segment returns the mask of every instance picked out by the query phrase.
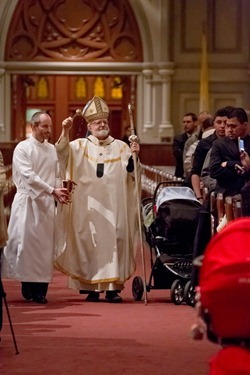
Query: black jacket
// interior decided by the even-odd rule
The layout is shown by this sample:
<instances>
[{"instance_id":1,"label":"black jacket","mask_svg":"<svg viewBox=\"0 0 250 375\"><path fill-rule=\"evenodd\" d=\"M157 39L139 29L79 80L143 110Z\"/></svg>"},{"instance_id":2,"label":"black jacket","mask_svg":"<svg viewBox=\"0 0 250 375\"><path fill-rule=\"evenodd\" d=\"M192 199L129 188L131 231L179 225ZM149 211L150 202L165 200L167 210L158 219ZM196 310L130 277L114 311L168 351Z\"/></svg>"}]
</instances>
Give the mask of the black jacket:
<instances>
[{"instance_id":1,"label":"black jacket","mask_svg":"<svg viewBox=\"0 0 250 375\"><path fill-rule=\"evenodd\" d=\"M201 176L201 174L203 166L206 156L208 152L211 148L213 143L217 138L215 131L214 133L209 136L205 138L200 140L196 148L194 153L193 164L191 172L191 175L195 174L196 175Z\"/></svg>"},{"instance_id":2,"label":"black jacket","mask_svg":"<svg viewBox=\"0 0 250 375\"><path fill-rule=\"evenodd\" d=\"M182 134L175 136L173 140L173 154L176 160L175 176L183 178L184 171L183 166L183 152L185 143L188 138L188 137L187 133L182 133Z\"/></svg>"},{"instance_id":3,"label":"black jacket","mask_svg":"<svg viewBox=\"0 0 250 375\"><path fill-rule=\"evenodd\" d=\"M241 165L240 156L238 145L238 140L232 140L227 137L223 137L225 138L218 139L213 142L211 153L209 169L210 167L211 177L217 179L216 193L221 192L227 195L233 196L231 195L239 194L241 190L244 185L249 179L249 172L247 172L243 175L239 174L235 168L236 163L237 164ZM244 139L245 150L250 156L250 137L248 134ZM227 160L227 166L222 168L221 163Z\"/></svg>"}]
</instances>

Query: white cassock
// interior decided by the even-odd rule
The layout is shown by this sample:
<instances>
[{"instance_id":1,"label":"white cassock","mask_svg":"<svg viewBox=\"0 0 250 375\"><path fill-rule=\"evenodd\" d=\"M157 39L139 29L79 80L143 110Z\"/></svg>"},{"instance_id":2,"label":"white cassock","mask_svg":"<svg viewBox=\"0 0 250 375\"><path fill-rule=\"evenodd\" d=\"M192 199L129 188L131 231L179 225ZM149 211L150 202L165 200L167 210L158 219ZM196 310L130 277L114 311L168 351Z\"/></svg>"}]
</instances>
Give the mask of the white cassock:
<instances>
[{"instance_id":1,"label":"white cassock","mask_svg":"<svg viewBox=\"0 0 250 375\"><path fill-rule=\"evenodd\" d=\"M75 181L77 185L72 196L72 202L69 206L61 207L63 212L65 237L62 235L58 244L58 254L55 264L56 268L69 276L70 286L76 290L119 290L123 289L125 281L131 277L135 270L135 255L138 230L137 207L137 195L134 177L133 173L127 173L128 161L132 154L127 144L110 136L106 140L100 141L91 134L88 138L78 139L69 143L65 137L56 146L60 167L65 170L66 177Z\"/></svg>"},{"instance_id":2,"label":"white cassock","mask_svg":"<svg viewBox=\"0 0 250 375\"><path fill-rule=\"evenodd\" d=\"M42 143L39 142L33 137L19 143L14 150L13 159L13 180L17 189L11 209L11 215L8 230L9 239L3 253L2 266L2 277L11 278L26 282L50 282L53 274L53 264L55 237L54 233L55 225L55 203L54 198L51 194L54 188L60 186L60 182L58 172L58 163L56 151L54 146L46 141Z\"/></svg>"}]
</instances>

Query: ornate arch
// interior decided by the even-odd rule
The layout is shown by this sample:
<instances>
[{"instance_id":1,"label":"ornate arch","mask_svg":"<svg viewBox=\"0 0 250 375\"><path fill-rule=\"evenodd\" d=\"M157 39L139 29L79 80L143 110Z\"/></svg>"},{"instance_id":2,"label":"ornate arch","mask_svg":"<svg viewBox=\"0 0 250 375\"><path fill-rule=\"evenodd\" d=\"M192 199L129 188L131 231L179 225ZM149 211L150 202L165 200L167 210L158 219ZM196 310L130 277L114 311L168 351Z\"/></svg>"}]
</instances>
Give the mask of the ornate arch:
<instances>
[{"instance_id":1,"label":"ornate arch","mask_svg":"<svg viewBox=\"0 0 250 375\"><path fill-rule=\"evenodd\" d=\"M143 62L142 44L139 29L135 17L128 1L122 0L20 0L12 18L8 33L5 54L5 61L39 61L112 62Z\"/></svg>"}]
</instances>

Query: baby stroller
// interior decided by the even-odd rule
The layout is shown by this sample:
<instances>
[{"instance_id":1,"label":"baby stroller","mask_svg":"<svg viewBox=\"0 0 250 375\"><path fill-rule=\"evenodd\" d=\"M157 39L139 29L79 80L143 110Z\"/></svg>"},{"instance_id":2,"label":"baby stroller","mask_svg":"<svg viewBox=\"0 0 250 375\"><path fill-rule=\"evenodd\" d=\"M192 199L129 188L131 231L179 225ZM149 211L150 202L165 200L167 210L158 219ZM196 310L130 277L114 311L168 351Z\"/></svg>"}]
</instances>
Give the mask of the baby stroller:
<instances>
[{"instance_id":1,"label":"baby stroller","mask_svg":"<svg viewBox=\"0 0 250 375\"><path fill-rule=\"evenodd\" d=\"M173 303L179 305L185 300L188 305L193 306L195 301L194 289L191 282L191 278L193 255L193 244L197 226L199 212L201 205L190 188L183 186L182 182L171 182L161 182L156 187L153 198L143 198L142 205L143 218L146 240L150 248L150 253L151 271L149 281L145 288L148 292L152 289L170 289L170 296ZM133 279L132 286L132 293L135 300L140 301L144 291L142 278L137 276Z\"/></svg>"},{"instance_id":2,"label":"baby stroller","mask_svg":"<svg viewBox=\"0 0 250 375\"><path fill-rule=\"evenodd\" d=\"M250 218L240 218L231 222L217 234L212 238L207 247L204 254L199 275L198 297L197 307L198 317L202 319L206 325L207 336L210 341L220 344L223 348L210 360L210 374L215 375L230 374L235 375L250 374L250 290L250 249L249 245L250 237Z\"/></svg>"}]
</instances>

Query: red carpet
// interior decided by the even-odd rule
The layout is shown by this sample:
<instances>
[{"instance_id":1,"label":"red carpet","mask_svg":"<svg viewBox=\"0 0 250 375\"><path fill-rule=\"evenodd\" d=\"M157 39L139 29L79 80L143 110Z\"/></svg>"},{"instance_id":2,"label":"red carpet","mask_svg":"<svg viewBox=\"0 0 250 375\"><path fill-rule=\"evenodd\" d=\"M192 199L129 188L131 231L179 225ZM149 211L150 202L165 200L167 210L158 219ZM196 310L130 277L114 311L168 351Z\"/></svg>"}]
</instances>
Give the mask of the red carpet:
<instances>
[{"instance_id":1,"label":"red carpet","mask_svg":"<svg viewBox=\"0 0 250 375\"><path fill-rule=\"evenodd\" d=\"M190 327L195 322L195 312L193 308L186 305L175 306L170 300L168 290L153 290L148 293L148 305L143 301L137 302L133 300L131 288L132 280L128 281L125 289L121 294L124 300L122 304L111 304L107 302L89 303L84 301L85 297L67 288L67 277L55 272L54 280L49 288L47 305L40 305L22 300L20 292L20 283L8 280L3 281L18 348L20 353L16 355L9 324L4 307L4 323L1 335L0 350L0 375L9 375L112 375L208 375L208 358L219 350L218 346L210 343L205 338L202 342L193 341L189 333Z\"/></svg>"}]
</instances>

